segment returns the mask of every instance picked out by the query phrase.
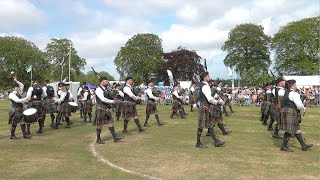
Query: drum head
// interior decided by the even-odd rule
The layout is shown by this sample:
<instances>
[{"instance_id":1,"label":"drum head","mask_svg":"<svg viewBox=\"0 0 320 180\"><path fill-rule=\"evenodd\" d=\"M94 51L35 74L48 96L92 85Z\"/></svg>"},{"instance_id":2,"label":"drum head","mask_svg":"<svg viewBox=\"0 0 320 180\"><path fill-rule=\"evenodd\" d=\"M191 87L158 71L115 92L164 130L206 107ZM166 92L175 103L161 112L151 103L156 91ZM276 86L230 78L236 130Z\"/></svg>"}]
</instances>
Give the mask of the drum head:
<instances>
[{"instance_id":1,"label":"drum head","mask_svg":"<svg viewBox=\"0 0 320 180\"><path fill-rule=\"evenodd\" d=\"M24 111L23 112L24 115L28 116L36 113L38 111L34 108L30 108Z\"/></svg>"},{"instance_id":2,"label":"drum head","mask_svg":"<svg viewBox=\"0 0 320 180\"><path fill-rule=\"evenodd\" d=\"M69 105L74 106L76 106L77 108L78 104L74 102L69 102Z\"/></svg>"}]
</instances>

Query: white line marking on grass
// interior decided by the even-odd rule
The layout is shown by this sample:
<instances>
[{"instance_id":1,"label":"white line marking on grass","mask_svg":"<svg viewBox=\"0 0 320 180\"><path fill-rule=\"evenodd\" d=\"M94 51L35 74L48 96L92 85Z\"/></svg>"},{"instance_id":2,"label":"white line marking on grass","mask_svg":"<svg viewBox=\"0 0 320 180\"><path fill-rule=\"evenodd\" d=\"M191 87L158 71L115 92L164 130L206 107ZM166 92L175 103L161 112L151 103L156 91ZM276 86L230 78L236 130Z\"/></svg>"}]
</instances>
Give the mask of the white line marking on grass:
<instances>
[{"instance_id":1,"label":"white line marking on grass","mask_svg":"<svg viewBox=\"0 0 320 180\"><path fill-rule=\"evenodd\" d=\"M93 155L93 156L97 158L97 160L110 166L123 172L131 174L136 175L150 179L157 180L162 180L162 178L150 176L142 173L127 169L124 168L116 165L112 163L108 160L101 156L96 150L95 145L95 140L94 142L90 144L90 150Z\"/></svg>"}]
</instances>

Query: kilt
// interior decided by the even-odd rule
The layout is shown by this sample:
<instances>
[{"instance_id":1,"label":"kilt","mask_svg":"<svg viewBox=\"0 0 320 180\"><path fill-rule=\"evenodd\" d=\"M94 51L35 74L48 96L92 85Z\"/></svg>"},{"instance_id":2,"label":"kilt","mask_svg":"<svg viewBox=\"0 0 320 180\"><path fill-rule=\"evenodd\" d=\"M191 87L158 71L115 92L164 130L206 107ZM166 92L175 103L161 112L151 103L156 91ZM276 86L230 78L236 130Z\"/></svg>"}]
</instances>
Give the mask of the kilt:
<instances>
[{"instance_id":1,"label":"kilt","mask_svg":"<svg viewBox=\"0 0 320 180\"><path fill-rule=\"evenodd\" d=\"M224 100L224 104L225 102L224 106L231 106L229 98L226 96L224 96L223 98Z\"/></svg>"},{"instance_id":2,"label":"kilt","mask_svg":"<svg viewBox=\"0 0 320 180\"><path fill-rule=\"evenodd\" d=\"M274 115L275 107L274 103L270 103L270 108L269 112L271 120L272 119L274 119Z\"/></svg>"},{"instance_id":3,"label":"kilt","mask_svg":"<svg viewBox=\"0 0 320 180\"><path fill-rule=\"evenodd\" d=\"M213 124L221 123L222 121L222 113L221 108L217 105L210 105L210 117L213 122Z\"/></svg>"},{"instance_id":4,"label":"kilt","mask_svg":"<svg viewBox=\"0 0 320 180\"><path fill-rule=\"evenodd\" d=\"M210 115L209 110L207 106L206 107L202 105L200 106L200 110L198 114L198 128L202 128L201 129L205 128L209 128L213 127L213 121L210 117Z\"/></svg>"},{"instance_id":5,"label":"kilt","mask_svg":"<svg viewBox=\"0 0 320 180\"><path fill-rule=\"evenodd\" d=\"M281 115L281 109L279 107L275 106L274 108L274 112L273 116L275 121L278 122L280 121Z\"/></svg>"},{"instance_id":6,"label":"kilt","mask_svg":"<svg viewBox=\"0 0 320 180\"><path fill-rule=\"evenodd\" d=\"M8 124L17 125L19 123L24 123L24 118L22 117L24 117L23 113L23 109L16 109L14 115L10 117L9 118Z\"/></svg>"},{"instance_id":7,"label":"kilt","mask_svg":"<svg viewBox=\"0 0 320 180\"><path fill-rule=\"evenodd\" d=\"M31 107L36 109L37 111L37 113L38 119L42 119L43 113L43 102L41 101L30 101L29 105L29 109Z\"/></svg>"},{"instance_id":8,"label":"kilt","mask_svg":"<svg viewBox=\"0 0 320 180\"><path fill-rule=\"evenodd\" d=\"M134 117L138 116L137 114L136 105L135 103L128 101L124 101L124 105L123 107L124 109L125 119L129 120L130 117Z\"/></svg>"},{"instance_id":9,"label":"kilt","mask_svg":"<svg viewBox=\"0 0 320 180\"><path fill-rule=\"evenodd\" d=\"M64 102L60 104L58 108L58 114L62 117L70 117L71 115L70 104L69 106L68 102Z\"/></svg>"},{"instance_id":10,"label":"kilt","mask_svg":"<svg viewBox=\"0 0 320 180\"><path fill-rule=\"evenodd\" d=\"M116 112L118 113L122 113L123 111L123 106L124 102L123 101L119 101L117 105L116 106Z\"/></svg>"},{"instance_id":11,"label":"kilt","mask_svg":"<svg viewBox=\"0 0 320 180\"><path fill-rule=\"evenodd\" d=\"M42 112L44 116L47 112L48 114L49 108L50 99L49 98L45 98L42 102L43 102L43 111Z\"/></svg>"},{"instance_id":12,"label":"kilt","mask_svg":"<svg viewBox=\"0 0 320 180\"><path fill-rule=\"evenodd\" d=\"M266 116L269 115L270 111L270 104L272 104L268 101L262 101L261 106L261 113Z\"/></svg>"},{"instance_id":13,"label":"kilt","mask_svg":"<svg viewBox=\"0 0 320 180\"><path fill-rule=\"evenodd\" d=\"M157 114L158 113L156 103L155 103L151 101L147 101L146 110L146 114Z\"/></svg>"},{"instance_id":14,"label":"kilt","mask_svg":"<svg viewBox=\"0 0 320 180\"><path fill-rule=\"evenodd\" d=\"M95 113L95 118L93 122L93 125L103 125L105 124L112 123L114 122L111 111L110 109L105 109L98 107L97 106Z\"/></svg>"},{"instance_id":15,"label":"kilt","mask_svg":"<svg viewBox=\"0 0 320 180\"><path fill-rule=\"evenodd\" d=\"M82 111L84 107L84 104L82 100L78 100L78 109Z\"/></svg>"},{"instance_id":16,"label":"kilt","mask_svg":"<svg viewBox=\"0 0 320 180\"><path fill-rule=\"evenodd\" d=\"M279 123L279 129L281 130L295 132L295 131L300 129L299 121L300 119L300 113L295 110L295 109L287 107L283 107L281 111L281 117Z\"/></svg>"},{"instance_id":17,"label":"kilt","mask_svg":"<svg viewBox=\"0 0 320 180\"><path fill-rule=\"evenodd\" d=\"M178 110L180 111L182 107L182 103L178 100L173 100L172 105L172 111L176 111L175 112Z\"/></svg>"},{"instance_id":18,"label":"kilt","mask_svg":"<svg viewBox=\"0 0 320 180\"><path fill-rule=\"evenodd\" d=\"M87 100L83 102L83 113L91 113L92 111L92 104L91 100Z\"/></svg>"}]
</instances>

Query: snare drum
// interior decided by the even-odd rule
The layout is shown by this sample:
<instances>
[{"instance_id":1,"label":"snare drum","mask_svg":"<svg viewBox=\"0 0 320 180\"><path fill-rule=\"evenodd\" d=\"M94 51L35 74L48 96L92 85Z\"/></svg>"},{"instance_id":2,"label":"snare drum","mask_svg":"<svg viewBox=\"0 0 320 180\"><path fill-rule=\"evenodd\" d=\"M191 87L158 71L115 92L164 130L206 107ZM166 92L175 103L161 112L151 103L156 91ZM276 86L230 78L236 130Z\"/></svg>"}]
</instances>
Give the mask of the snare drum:
<instances>
[{"instance_id":1,"label":"snare drum","mask_svg":"<svg viewBox=\"0 0 320 180\"><path fill-rule=\"evenodd\" d=\"M38 119L37 110L34 108L30 108L24 111L23 112L24 117L24 121L29 124L30 123L34 123L38 121Z\"/></svg>"},{"instance_id":2,"label":"snare drum","mask_svg":"<svg viewBox=\"0 0 320 180\"><path fill-rule=\"evenodd\" d=\"M70 110L73 114L74 113L78 110L78 104L74 102L69 102Z\"/></svg>"}]
</instances>

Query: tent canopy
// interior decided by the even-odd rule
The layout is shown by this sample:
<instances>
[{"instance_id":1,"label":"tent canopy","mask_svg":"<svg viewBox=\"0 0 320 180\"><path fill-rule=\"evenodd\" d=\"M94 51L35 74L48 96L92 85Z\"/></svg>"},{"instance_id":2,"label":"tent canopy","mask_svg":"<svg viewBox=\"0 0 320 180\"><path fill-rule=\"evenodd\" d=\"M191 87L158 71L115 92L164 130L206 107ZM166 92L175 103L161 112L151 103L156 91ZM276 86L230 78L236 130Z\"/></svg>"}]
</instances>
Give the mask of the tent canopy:
<instances>
[{"instance_id":1,"label":"tent canopy","mask_svg":"<svg viewBox=\"0 0 320 180\"><path fill-rule=\"evenodd\" d=\"M319 86L320 84L320 75L317 75L313 76L285 76L283 77L287 80L293 79L297 81L296 82L297 87L304 87Z\"/></svg>"}]
</instances>

